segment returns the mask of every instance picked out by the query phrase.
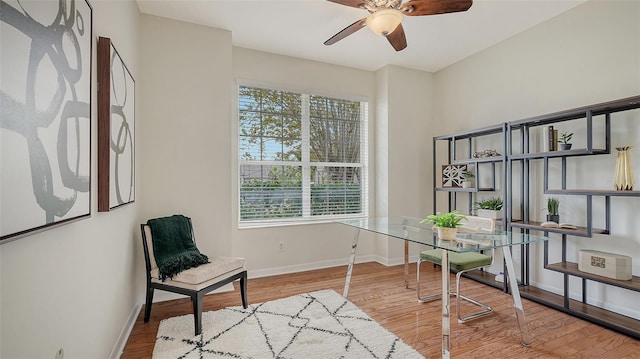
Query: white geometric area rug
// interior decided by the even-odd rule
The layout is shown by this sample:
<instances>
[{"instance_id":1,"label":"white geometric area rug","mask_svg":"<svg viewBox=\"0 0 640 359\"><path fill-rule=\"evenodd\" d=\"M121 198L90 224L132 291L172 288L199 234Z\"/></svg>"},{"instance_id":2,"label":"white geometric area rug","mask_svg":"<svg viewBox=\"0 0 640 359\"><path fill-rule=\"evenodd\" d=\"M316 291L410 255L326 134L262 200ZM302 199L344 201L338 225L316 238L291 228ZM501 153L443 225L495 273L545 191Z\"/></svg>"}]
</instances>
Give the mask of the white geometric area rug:
<instances>
[{"instance_id":1,"label":"white geometric area rug","mask_svg":"<svg viewBox=\"0 0 640 359\"><path fill-rule=\"evenodd\" d=\"M417 352L380 325L352 303L346 300L333 290L322 290L249 306L246 310L239 306L203 313L202 324L203 328L201 336L193 336L193 314L161 320L153 353L153 358L234 358L247 359L280 358L284 359L377 358L399 359L424 358Z\"/></svg>"}]
</instances>

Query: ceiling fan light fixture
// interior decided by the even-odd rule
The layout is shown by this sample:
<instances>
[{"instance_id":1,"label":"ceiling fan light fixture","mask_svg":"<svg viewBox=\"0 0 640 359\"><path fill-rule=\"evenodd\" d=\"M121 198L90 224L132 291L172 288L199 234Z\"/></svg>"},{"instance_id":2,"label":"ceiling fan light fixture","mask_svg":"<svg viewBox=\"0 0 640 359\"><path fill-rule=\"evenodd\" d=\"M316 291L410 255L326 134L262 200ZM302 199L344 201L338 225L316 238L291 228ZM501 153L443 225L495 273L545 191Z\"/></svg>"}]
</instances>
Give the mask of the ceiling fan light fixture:
<instances>
[{"instance_id":1,"label":"ceiling fan light fixture","mask_svg":"<svg viewBox=\"0 0 640 359\"><path fill-rule=\"evenodd\" d=\"M401 22L403 15L400 10L394 9L383 9L375 12L368 16L366 22L367 26L375 33L379 35L386 36L394 31Z\"/></svg>"}]
</instances>

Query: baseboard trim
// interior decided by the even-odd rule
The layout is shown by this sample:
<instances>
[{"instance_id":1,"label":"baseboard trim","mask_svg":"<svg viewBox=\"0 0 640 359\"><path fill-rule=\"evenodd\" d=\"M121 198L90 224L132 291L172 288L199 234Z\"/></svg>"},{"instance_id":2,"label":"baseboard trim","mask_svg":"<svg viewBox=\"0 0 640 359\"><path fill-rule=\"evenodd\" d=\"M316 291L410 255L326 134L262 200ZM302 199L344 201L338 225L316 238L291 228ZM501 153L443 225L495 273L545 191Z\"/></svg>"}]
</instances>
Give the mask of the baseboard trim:
<instances>
[{"instance_id":1,"label":"baseboard trim","mask_svg":"<svg viewBox=\"0 0 640 359\"><path fill-rule=\"evenodd\" d=\"M141 305L136 305L131 312L128 319L109 356L110 359L118 359L122 354L135 323L141 308Z\"/></svg>"},{"instance_id":2,"label":"baseboard trim","mask_svg":"<svg viewBox=\"0 0 640 359\"><path fill-rule=\"evenodd\" d=\"M339 266L348 265L348 259L340 259L338 260L332 260L286 266L276 267L257 270L248 270L248 278L258 278L286 274L302 272ZM356 263L374 262L373 261L379 262L378 257L373 255L368 255L366 256L360 256L356 257Z\"/></svg>"}]
</instances>

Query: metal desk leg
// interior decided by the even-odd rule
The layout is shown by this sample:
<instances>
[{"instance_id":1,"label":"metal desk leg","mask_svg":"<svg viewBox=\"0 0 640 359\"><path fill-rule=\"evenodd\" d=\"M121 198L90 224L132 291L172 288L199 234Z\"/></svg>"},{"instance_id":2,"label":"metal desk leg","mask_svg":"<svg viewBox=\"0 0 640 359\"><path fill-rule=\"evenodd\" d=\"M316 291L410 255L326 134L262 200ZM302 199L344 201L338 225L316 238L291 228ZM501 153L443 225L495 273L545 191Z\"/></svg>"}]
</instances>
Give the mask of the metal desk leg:
<instances>
[{"instance_id":1,"label":"metal desk leg","mask_svg":"<svg viewBox=\"0 0 640 359\"><path fill-rule=\"evenodd\" d=\"M514 307L518 323L522 338L522 344L525 348L530 346L530 338L528 330L524 311L521 299L516 275L509 246L503 246L503 254L506 265L510 289L511 291L514 303Z\"/></svg>"},{"instance_id":2,"label":"metal desk leg","mask_svg":"<svg viewBox=\"0 0 640 359\"><path fill-rule=\"evenodd\" d=\"M442 254L441 268L442 272L442 290L441 294L442 308L442 359L450 359L450 303L449 288L450 282L449 267L448 251L443 249Z\"/></svg>"},{"instance_id":3,"label":"metal desk leg","mask_svg":"<svg viewBox=\"0 0 640 359\"><path fill-rule=\"evenodd\" d=\"M409 287L408 276L409 278L409 242L405 240L404 243L404 276L405 288L408 289Z\"/></svg>"},{"instance_id":4,"label":"metal desk leg","mask_svg":"<svg viewBox=\"0 0 640 359\"><path fill-rule=\"evenodd\" d=\"M353 239L351 253L346 277L345 282L345 284L343 292L343 298L347 298L351 280L351 278L353 267L355 260L355 254L357 246L360 230L361 229L357 229Z\"/></svg>"}]
</instances>

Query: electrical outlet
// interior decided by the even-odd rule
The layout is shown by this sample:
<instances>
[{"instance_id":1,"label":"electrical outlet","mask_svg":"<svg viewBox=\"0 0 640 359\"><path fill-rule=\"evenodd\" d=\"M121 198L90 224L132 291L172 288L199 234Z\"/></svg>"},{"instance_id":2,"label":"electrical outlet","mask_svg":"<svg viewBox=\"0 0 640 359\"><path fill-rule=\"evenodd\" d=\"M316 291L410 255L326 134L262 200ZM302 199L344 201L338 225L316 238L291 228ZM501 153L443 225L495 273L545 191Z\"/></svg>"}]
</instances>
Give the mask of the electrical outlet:
<instances>
[{"instance_id":1,"label":"electrical outlet","mask_svg":"<svg viewBox=\"0 0 640 359\"><path fill-rule=\"evenodd\" d=\"M64 352L63 348L61 348L56 352L55 357L55 359L63 359L64 357Z\"/></svg>"},{"instance_id":2,"label":"electrical outlet","mask_svg":"<svg viewBox=\"0 0 640 359\"><path fill-rule=\"evenodd\" d=\"M284 252L285 248L284 250L284 242L279 242L279 252Z\"/></svg>"}]
</instances>

